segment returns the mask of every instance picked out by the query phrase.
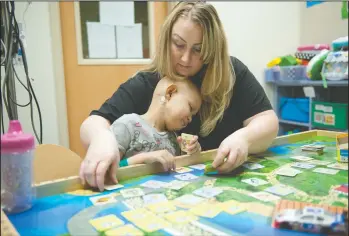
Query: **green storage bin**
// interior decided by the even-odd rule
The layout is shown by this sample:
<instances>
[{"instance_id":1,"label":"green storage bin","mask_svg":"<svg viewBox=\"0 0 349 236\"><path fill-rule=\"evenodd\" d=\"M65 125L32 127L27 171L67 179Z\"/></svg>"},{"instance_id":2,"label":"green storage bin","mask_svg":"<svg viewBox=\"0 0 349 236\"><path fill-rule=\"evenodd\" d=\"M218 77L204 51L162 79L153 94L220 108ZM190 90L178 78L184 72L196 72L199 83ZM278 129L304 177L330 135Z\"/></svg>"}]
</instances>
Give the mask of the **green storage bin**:
<instances>
[{"instance_id":1,"label":"green storage bin","mask_svg":"<svg viewBox=\"0 0 349 236\"><path fill-rule=\"evenodd\" d=\"M316 128L332 128L342 130L347 130L348 124L347 126L348 116L348 106L347 104L335 103L323 102L313 101L312 104L312 126Z\"/></svg>"}]
</instances>

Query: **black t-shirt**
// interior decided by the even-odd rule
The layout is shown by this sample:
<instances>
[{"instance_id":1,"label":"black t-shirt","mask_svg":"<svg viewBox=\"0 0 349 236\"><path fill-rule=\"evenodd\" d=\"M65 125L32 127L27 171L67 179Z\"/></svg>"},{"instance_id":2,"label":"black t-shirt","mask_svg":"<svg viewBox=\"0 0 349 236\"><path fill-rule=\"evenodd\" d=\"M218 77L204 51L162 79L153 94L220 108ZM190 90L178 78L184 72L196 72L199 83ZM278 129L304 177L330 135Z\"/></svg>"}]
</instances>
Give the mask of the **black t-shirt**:
<instances>
[{"instance_id":1,"label":"black t-shirt","mask_svg":"<svg viewBox=\"0 0 349 236\"><path fill-rule=\"evenodd\" d=\"M261 112L272 109L270 102L261 86L254 76L244 64L235 57L231 57L236 76L236 82L233 89L233 94L230 105L225 112L222 120L218 123L213 131L206 137L198 137L203 150L216 149L225 138L237 130L243 127L243 121ZM116 92L101 106L99 110L93 110L90 115L98 115L104 117L112 123L124 114L136 113L137 114L144 114L148 109L151 102L154 90L160 78L157 73L143 72L139 72L132 78L120 85ZM200 125L201 124L199 115L195 115L188 126L181 131L190 134L199 135ZM199 87L206 69L205 67L190 79Z\"/></svg>"}]
</instances>

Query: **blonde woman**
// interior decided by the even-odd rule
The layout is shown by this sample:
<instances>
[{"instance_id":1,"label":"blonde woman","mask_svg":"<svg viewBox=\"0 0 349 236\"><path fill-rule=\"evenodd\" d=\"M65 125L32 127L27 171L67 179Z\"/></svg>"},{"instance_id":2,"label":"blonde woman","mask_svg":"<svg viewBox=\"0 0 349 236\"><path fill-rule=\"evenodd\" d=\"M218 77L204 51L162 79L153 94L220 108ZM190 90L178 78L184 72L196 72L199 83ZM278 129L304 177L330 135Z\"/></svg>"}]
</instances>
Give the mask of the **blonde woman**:
<instances>
[{"instance_id":1,"label":"blonde woman","mask_svg":"<svg viewBox=\"0 0 349 236\"><path fill-rule=\"evenodd\" d=\"M83 144L87 149L87 153L81 166L80 175L82 182L103 190L106 173L117 184L116 173L120 159L117 142L109 127L117 119L123 115L132 113L143 114L147 111L151 101L155 87L160 79L166 76L175 79L190 79L200 90L203 100L199 114L192 117L187 117L188 121L193 120L181 132L198 135L202 150L218 149L213 165L221 173L229 172L245 162L248 154L258 153L267 149L278 133L278 120L263 89L254 76L244 64L236 58L228 55L228 43L221 22L215 9L212 5L201 2L181 2L176 5L163 24L160 34L156 54L149 68L139 72L119 87L115 93L97 110L92 111L89 117L82 123L80 136Z\"/></svg>"}]
</instances>

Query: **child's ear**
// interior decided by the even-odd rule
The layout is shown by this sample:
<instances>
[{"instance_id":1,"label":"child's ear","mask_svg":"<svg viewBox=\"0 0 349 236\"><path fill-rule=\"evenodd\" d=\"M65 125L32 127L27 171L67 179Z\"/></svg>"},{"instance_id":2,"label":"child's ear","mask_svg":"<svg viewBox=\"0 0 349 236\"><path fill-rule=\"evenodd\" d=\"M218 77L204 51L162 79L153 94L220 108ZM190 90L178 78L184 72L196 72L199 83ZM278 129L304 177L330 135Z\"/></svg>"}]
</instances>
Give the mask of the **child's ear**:
<instances>
[{"instance_id":1,"label":"child's ear","mask_svg":"<svg viewBox=\"0 0 349 236\"><path fill-rule=\"evenodd\" d=\"M169 98L171 98L173 94L177 92L177 86L175 84L171 84L171 86L170 84L166 90L166 92L165 96L167 101L171 99Z\"/></svg>"}]
</instances>

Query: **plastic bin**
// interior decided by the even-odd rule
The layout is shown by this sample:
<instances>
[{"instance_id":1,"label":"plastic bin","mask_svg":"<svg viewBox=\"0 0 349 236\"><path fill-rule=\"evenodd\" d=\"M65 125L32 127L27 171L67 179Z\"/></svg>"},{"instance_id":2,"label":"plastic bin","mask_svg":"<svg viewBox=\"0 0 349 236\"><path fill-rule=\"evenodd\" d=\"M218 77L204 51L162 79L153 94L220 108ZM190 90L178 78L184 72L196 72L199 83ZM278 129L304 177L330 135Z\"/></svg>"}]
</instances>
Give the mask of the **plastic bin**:
<instances>
[{"instance_id":1,"label":"plastic bin","mask_svg":"<svg viewBox=\"0 0 349 236\"><path fill-rule=\"evenodd\" d=\"M307 98L293 98L281 97L280 99L279 108L279 112L281 119L286 120L300 122L305 123L309 123L309 113L310 115L309 106L309 99Z\"/></svg>"},{"instance_id":2,"label":"plastic bin","mask_svg":"<svg viewBox=\"0 0 349 236\"><path fill-rule=\"evenodd\" d=\"M278 81L282 81L309 80L307 76L306 70L307 66L286 66L278 67L280 66L276 66L271 68L265 69L265 80L268 82Z\"/></svg>"},{"instance_id":3,"label":"plastic bin","mask_svg":"<svg viewBox=\"0 0 349 236\"><path fill-rule=\"evenodd\" d=\"M346 104L337 103L333 103L317 101L313 101L312 106L312 126L320 128L330 128L342 130L347 130L348 126L347 121L348 123L348 105Z\"/></svg>"}]
</instances>

